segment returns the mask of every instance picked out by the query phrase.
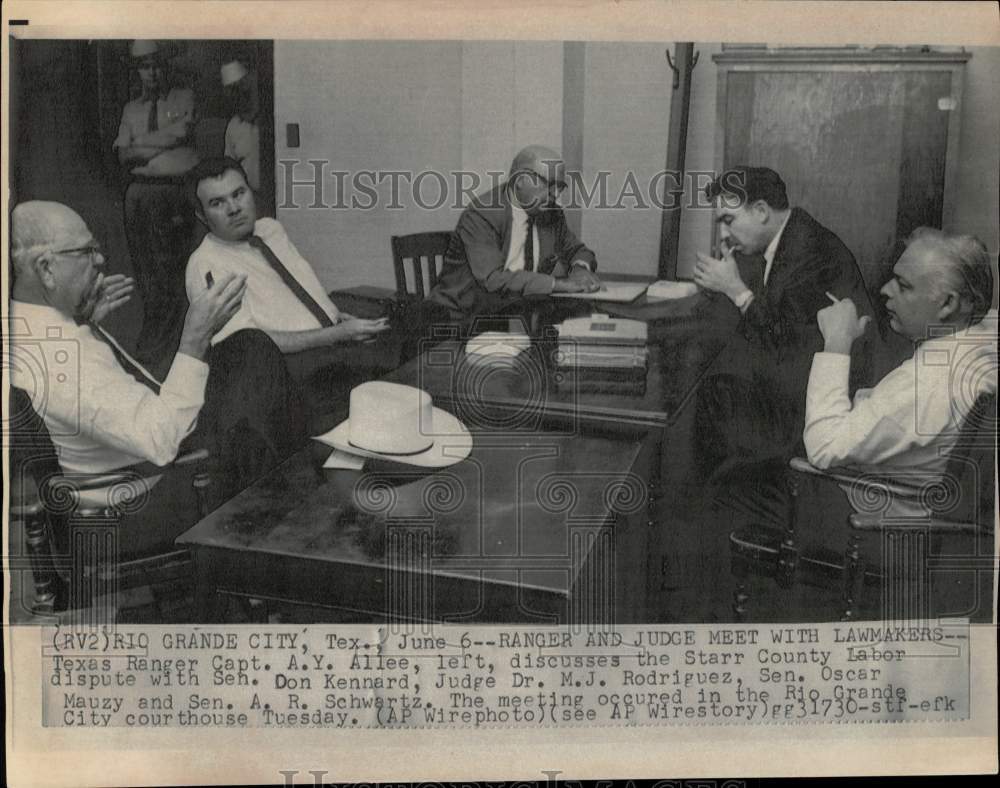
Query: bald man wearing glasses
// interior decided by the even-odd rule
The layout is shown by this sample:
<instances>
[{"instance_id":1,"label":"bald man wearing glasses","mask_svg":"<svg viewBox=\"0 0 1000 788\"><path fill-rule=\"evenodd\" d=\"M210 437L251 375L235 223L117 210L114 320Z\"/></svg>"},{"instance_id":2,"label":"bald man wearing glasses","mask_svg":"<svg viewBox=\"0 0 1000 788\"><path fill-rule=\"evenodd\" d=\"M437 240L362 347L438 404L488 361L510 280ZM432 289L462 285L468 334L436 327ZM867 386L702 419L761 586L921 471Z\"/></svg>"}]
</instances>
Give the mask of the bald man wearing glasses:
<instances>
[{"instance_id":1,"label":"bald man wearing glasses","mask_svg":"<svg viewBox=\"0 0 1000 788\"><path fill-rule=\"evenodd\" d=\"M530 146L517 153L505 183L475 198L462 214L452 238L437 285L427 298L432 302L447 309L453 319L459 320L498 311L518 298L564 292L591 292L600 289L595 255L570 230L557 200L565 185L565 168L557 152L541 146Z\"/></svg>"},{"instance_id":2,"label":"bald man wearing glasses","mask_svg":"<svg viewBox=\"0 0 1000 788\"><path fill-rule=\"evenodd\" d=\"M11 256L14 279L10 300L11 384L25 392L49 431L64 472L101 473L144 462L161 467L173 461L183 441L198 427L205 442L217 440L227 448L216 457L224 472L239 450L234 435L253 432L275 460L284 456L305 435L281 352L261 331L243 331L213 349L210 341L240 309L246 288L246 275L224 275L193 299L182 320L179 347L164 378L157 378L100 325L104 317L130 299L132 282L119 275L104 276L105 255L83 219L69 207L55 202L32 201L19 204L11 212Z\"/></svg>"}]
</instances>

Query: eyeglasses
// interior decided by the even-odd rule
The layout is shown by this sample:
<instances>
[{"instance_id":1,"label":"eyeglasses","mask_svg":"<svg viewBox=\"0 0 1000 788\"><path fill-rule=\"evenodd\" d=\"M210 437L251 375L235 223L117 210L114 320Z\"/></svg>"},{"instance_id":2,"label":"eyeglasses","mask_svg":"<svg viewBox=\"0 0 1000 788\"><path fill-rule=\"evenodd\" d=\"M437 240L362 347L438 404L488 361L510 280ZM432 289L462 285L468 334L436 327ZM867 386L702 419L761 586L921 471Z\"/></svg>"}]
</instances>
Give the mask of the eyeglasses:
<instances>
[{"instance_id":1,"label":"eyeglasses","mask_svg":"<svg viewBox=\"0 0 1000 788\"><path fill-rule=\"evenodd\" d=\"M527 175L531 176L535 183L540 185L544 184L549 190L554 189L557 194L568 188L566 182L562 180L549 180L539 173L533 170L522 170L515 175Z\"/></svg>"},{"instance_id":2,"label":"eyeglasses","mask_svg":"<svg viewBox=\"0 0 1000 788\"><path fill-rule=\"evenodd\" d=\"M104 252L100 245L96 244L69 249L53 250L55 254L77 257L82 257L87 256L92 263L99 257L105 257Z\"/></svg>"}]
</instances>

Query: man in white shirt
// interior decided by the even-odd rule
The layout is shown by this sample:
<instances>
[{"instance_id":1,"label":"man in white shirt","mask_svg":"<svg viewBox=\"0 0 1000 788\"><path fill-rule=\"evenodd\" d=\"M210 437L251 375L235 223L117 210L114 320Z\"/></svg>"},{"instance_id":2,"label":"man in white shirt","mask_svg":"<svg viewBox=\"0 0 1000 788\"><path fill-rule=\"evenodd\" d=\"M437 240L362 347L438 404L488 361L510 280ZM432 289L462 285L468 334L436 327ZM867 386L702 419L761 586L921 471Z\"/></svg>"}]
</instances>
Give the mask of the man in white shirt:
<instances>
[{"instance_id":1,"label":"man in white shirt","mask_svg":"<svg viewBox=\"0 0 1000 788\"><path fill-rule=\"evenodd\" d=\"M254 197L240 164L229 158L206 159L189 173L188 194L197 216L210 230L189 260L186 272L186 290L192 302L219 276L240 275L246 277L246 292L239 310L230 322L212 341L218 343L237 330L251 328L265 332L285 355L291 374L302 384L315 416L331 407L329 377L334 374L344 380L353 370L341 350L371 341L390 327L386 319L361 319L340 311L328 296L310 264L298 252L278 220L257 217Z\"/></svg>"},{"instance_id":2,"label":"man in white shirt","mask_svg":"<svg viewBox=\"0 0 1000 788\"><path fill-rule=\"evenodd\" d=\"M500 310L514 299L530 296L544 296L560 292L592 292L602 287L596 273L596 257L570 230L556 200L565 186L565 167L557 152L541 146L529 146L518 153L512 163L508 181L489 192L480 195L462 212L437 284L427 298L430 302L446 309L452 319L460 320Z\"/></svg>"},{"instance_id":3,"label":"man in white shirt","mask_svg":"<svg viewBox=\"0 0 1000 788\"><path fill-rule=\"evenodd\" d=\"M918 228L908 239L906 249L893 268L893 277L882 289L893 330L914 342L915 354L883 378L874 388L858 390L852 402L847 390L851 347L865 332L871 319L860 315L851 299L839 299L818 312L817 319L826 344L814 357L808 383L804 441L810 463L822 468L839 465L876 466L883 475L901 467L941 476L962 425L980 393L997 393L997 314L991 307L994 283L986 247L973 236L954 235L930 228Z\"/></svg>"},{"instance_id":4,"label":"man in white shirt","mask_svg":"<svg viewBox=\"0 0 1000 788\"><path fill-rule=\"evenodd\" d=\"M237 312L245 289L245 277L226 275L192 301L184 320L179 349L164 381L156 381L93 321L107 313L104 304L109 295L101 269L105 258L83 219L65 205L34 200L16 206L11 215L12 260L15 279L10 303L12 360L11 384L26 391L50 433L63 470L94 474L146 461L162 466L174 460L181 442L193 431L204 402L209 370L206 360L212 336Z\"/></svg>"}]
</instances>

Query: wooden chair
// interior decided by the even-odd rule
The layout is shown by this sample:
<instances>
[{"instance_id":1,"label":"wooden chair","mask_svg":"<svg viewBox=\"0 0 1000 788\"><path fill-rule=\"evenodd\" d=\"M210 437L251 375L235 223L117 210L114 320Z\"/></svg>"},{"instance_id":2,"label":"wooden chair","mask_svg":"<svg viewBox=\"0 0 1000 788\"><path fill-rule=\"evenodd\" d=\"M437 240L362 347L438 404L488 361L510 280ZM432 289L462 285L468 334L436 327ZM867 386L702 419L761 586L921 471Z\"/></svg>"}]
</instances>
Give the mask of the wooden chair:
<instances>
[{"instance_id":1,"label":"wooden chair","mask_svg":"<svg viewBox=\"0 0 1000 788\"><path fill-rule=\"evenodd\" d=\"M104 623L109 619L91 605L115 603L115 594L140 585L152 585L192 576L188 551L174 549L173 539L207 513L210 479L205 466L209 455L203 448L180 456L167 468L139 467L92 475L68 474L61 471L49 433L25 392L12 386L10 402L11 422L9 427L11 500L10 521L12 568L32 571L33 597L25 606L32 615L52 615L68 610L102 619L91 623ZM158 484L184 487L190 482L194 507L186 516L177 516L178 507L183 511L183 500L166 511L152 511L144 505L150 492L152 477L167 474ZM24 540L23 549L15 542L20 536Z\"/></svg>"},{"instance_id":2,"label":"wooden chair","mask_svg":"<svg viewBox=\"0 0 1000 788\"><path fill-rule=\"evenodd\" d=\"M402 299L416 297L422 301L436 285L445 254L451 242L452 234L449 230L445 232L427 232L391 237L393 260L398 297ZM413 288L411 289L407 279L405 261L409 261Z\"/></svg>"},{"instance_id":3,"label":"wooden chair","mask_svg":"<svg viewBox=\"0 0 1000 788\"><path fill-rule=\"evenodd\" d=\"M788 517L783 529L754 525L734 530L729 537L733 576L736 580L732 608L737 620L747 621L750 605L749 578L754 575L770 578L783 590L799 584L839 589L841 603L838 618L851 621L863 613L887 620L925 618L943 615L966 615L973 619L989 620L992 614L990 585L995 559L993 552L993 513L996 431L996 396L984 395L977 400L950 455L943 480L921 480L917 474L901 478L886 478L849 468L819 469L802 458L792 458L788 475ZM850 497L857 510L847 516L847 528L835 534L804 533L813 525L800 515L802 483L805 478L822 480L850 488ZM899 503L919 504L930 513L910 516L899 514ZM840 539L840 549L827 547ZM808 511L815 520L815 506ZM869 592L875 586L881 594Z\"/></svg>"}]
</instances>

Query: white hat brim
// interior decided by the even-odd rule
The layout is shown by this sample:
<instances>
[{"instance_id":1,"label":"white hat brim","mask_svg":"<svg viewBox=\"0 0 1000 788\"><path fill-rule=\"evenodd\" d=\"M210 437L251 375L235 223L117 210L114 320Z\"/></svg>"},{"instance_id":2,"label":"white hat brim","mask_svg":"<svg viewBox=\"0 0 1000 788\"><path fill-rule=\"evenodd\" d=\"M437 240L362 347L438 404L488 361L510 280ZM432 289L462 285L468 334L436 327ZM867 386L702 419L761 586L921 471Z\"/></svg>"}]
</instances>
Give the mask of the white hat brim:
<instances>
[{"instance_id":1,"label":"white hat brim","mask_svg":"<svg viewBox=\"0 0 1000 788\"><path fill-rule=\"evenodd\" d=\"M381 453L359 448L350 443L350 423L349 419L336 426L333 430L315 439L340 451L362 457L385 460L421 467L434 468L442 468L455 464L468 457L471 452L473 442L471 433L456 417L444 410L433 407L433 434L427 435L435 441L432 446L424 452L408 455L398 455Z\"/></svg>"}]
</instances>

